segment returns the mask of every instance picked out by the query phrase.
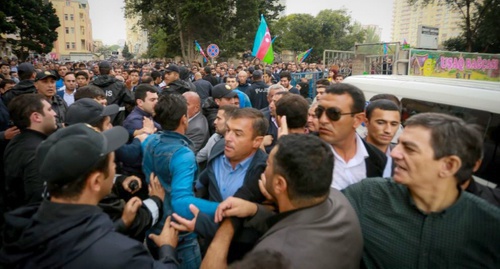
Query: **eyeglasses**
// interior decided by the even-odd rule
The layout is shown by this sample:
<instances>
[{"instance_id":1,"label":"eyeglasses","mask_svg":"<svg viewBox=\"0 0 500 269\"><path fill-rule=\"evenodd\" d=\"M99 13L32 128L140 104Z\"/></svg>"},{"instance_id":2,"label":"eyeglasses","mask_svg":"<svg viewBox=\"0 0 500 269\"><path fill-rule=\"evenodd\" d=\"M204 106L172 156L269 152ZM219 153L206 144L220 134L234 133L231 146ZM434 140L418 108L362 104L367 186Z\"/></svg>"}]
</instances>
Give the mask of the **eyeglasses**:
<instances>
[{"instance_id":1,"label":"eyeglasses","mask_svg":"<svg viewBox=\"0 0 500 269\"><path fill-rule=\"evenodd\" d=\"M315 114L318 119L322 116L325 111L327 116L331 121L337 121L344 115L353 115L361 112L359 112L341 113L341 110L339 108L335 107L323 108L325 107L319 106L318 106L315 111Z\"/></svg>"}]
</instances>

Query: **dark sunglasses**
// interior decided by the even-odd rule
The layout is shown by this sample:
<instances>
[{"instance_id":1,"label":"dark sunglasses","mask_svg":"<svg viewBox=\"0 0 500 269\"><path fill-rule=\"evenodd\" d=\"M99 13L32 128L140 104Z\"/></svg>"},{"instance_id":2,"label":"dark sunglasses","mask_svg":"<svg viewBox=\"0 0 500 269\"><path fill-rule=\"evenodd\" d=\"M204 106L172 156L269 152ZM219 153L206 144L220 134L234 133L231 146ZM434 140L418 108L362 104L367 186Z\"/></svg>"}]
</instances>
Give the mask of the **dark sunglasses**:
<instances>
[{"instance_id":1,"label":"dark sunglasses","mask_svg":"<svg viewBox=\"0 0 500 269\"><path fill-rule=\"evenodd\" d=\"M338 121L342 115L353 115L361 112L359 112L341 113L341 110L339 108L335 107L323 108L325 107L319 106L318 106L315 111L315 114L318 119L322 116L325 111L327 116L330 120L334 121Z\"/></svg>"}]
</instances>

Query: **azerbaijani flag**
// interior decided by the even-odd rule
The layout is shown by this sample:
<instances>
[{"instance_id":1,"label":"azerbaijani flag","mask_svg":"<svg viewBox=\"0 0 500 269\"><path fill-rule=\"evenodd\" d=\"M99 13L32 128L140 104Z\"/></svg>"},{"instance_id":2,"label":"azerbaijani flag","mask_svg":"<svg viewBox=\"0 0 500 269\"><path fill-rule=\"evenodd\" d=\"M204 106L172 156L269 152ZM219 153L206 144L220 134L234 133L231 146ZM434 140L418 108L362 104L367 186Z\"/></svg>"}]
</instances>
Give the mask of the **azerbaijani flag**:
<instances>
[{"instance_id":1,"label":"azerbaijani flag","mask_svg":"<svg viewBox=\"0 0 500 269\"><path fill-rule=\"evenodd\" d=\"M265 63L272 64L274 60L274 55L272 45L271 35L268 28L267 24L263 15L261 15L261 21L258 29L256 34L253 48L252 55Z\"/></svg>"},{"instance_id":2,"label":"azerbaijani flag","mask_svg":"<svg viewBox=\"0 0 500 269\"><path fill-rule=\"evenodd\" d=\"M208 61L202 48L196 40L194 41L195 43L195 49L198 53L199 51L203 57L203 61L206 62Z\"/></svg>"},{"instance_id":3,"label":"azerbaijani flag","mask_svg":"<svg viewBox=\"0 0 500 269\"><path fill-rule=\"evenodd\" d=\"M301 53L297 56L297 61L300 63L302 63L310 54L312 50L312 48L308 49L308 50Z\"/></svg>"}]
</instances>

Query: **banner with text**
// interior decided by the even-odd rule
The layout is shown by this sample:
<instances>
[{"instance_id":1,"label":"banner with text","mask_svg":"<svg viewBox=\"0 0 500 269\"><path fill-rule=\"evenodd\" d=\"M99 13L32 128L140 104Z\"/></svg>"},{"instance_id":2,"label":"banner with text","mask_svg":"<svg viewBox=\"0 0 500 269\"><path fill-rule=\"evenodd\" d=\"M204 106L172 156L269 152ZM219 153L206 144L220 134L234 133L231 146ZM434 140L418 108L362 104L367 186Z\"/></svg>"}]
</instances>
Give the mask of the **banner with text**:
<instances>
[{"instance_id":1,"label":"banner with text","mask_svg":"<svg viewBox=\"0 0 500 269\"><path fill-rule=\"evenodd\" d=\"M410 51L409 74L407 75L437 77L475 80L496 81L500 82L500 54L485 54L477 53L455 52L443 51L421 50L413 49Z\"/></svg>"}]
</instances>

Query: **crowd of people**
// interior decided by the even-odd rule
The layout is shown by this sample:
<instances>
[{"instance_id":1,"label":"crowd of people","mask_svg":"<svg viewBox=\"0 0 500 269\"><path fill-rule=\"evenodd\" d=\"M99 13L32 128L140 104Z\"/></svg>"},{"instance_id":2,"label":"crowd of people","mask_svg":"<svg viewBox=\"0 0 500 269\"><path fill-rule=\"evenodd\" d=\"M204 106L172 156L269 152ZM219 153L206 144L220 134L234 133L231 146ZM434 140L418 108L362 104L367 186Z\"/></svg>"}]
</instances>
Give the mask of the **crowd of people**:
<instances>
[{"instance_id":1,"label":"crowd of people","mask_svg":"<svg viewBox=\"0 0 500 269\"><path fill-rule=\"evenodd\" d=\"M472 177L482 161L482 136L477 127L453 116L435 113L420 113L401 123L401 102L395 95L381 94L366 100L362 90L343 81L335 66L329 67L314 63L276 63L268 66L248 61L210 65L156 62L144 63L102 61L93 63L18 63L14 61L1 63L1 162L0 202L2 234L0 263L8 268L431 268L500 268L500 191L480 184ZM328 75L314 82L315 91L310 91L311 82L306 79L295 82L292 75L297 72L323 72Z\"/></svg>"}]
</instances>

